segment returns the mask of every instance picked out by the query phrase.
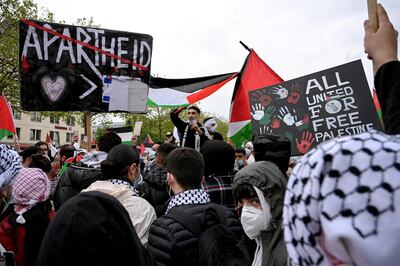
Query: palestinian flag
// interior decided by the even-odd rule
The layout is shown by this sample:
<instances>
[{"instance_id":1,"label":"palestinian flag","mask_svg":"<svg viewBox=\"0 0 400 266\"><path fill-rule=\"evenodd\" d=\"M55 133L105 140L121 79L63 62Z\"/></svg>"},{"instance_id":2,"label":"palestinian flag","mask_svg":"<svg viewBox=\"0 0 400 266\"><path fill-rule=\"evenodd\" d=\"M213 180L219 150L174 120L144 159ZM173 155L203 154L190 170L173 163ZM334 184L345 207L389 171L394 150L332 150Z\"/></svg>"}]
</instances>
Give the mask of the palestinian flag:
<instances>
[{"instance_id":1,"label":"palestinian flag","mask_svg":"<svg viewBox=\"0 0 400 266\"><path fill-rule=\"evenodd\" d=\"M148 99L148 105L152 106L169 107L173 107L193 104L209 96L215 92L228 82L237 76L238 73L227 73L218 75L184 79L168 79L151 77Z\"/></svg>"},{"instance_id":2,"label":"palestinian flag","mask_svg":"<svg viewBox=\"0 0 400 266\"><path fill-rule=\"evenodd\" d=\"M145 139L141 144L141 149L140 153L142 156L146 150L146 148L151 148L151 147L154 143L152 139L148 134Z\"/></svg>"},{"instance_id":3,"label":"palestinian flag","mask_svg":"<svg viewBox=\"0 0 400 266\"><path fill-rule=\"evenodd\" d=\"M246 141L251 141L253 132L252 131L250 108L248 94L249 91L283 82L283 80L252 50L248 56L236 81L231 102L230 115L230 122L228 132L228 136L236 146L241 146Z\"/></svg>"},{"instance_id":4,"label":"palestinian flag","mask_svg":"<svg viewBox=\"0 0 400 266\"><path fill-rule=\"evenodd\" d=\"M6 136L15 135L16 131L11 108L4 95L0 95L0 140L4 138Z\"/></svg>"},{"instance_id":5,"label":"palestinian flag","mask_svg":"<svg viewBox=\"0 0 400 266\"><path fill-rule=\"evenodd\" d=\"M382 126L384 126L383 121L382 111L381 108L377 94L375 89L373 89L373 100L375 107L377 111L377 113L379 120L380 121Z\"/></svg>"}]
</instances>

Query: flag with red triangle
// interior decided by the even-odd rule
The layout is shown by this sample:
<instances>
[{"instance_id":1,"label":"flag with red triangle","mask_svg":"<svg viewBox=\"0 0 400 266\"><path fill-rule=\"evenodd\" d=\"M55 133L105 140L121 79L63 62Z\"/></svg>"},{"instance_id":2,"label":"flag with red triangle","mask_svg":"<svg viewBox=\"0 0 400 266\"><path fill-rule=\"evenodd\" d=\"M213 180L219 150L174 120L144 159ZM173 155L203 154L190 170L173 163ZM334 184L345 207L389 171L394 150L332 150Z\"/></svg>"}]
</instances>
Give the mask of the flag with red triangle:
<instances>
[{"instance_id":1,"label":"flag with red triangle","mask_svg":"<svg viewBox=\"0 0 400 266\"><path fill-rule=\"evenodd\" d=\"M143 142L141 144L141 149L140 154L143 154L146 150L146 148L150 148L154 143L152 139L149 135L147 135Z\"/></svg>"},{"instance_id":2,"label":"flag with red triangle","mask_svg":"<svg viewBox=\"0 0 400 266\"><path fill-rule=\"evenodd\" d=\"M48 144L52 144L52 140L50 135L49 134L48 132L46 135L46 143Z\"/></svg>"},{"instance_id":3,"label":"flag with red triangle","mask_svg":"<svg viewBox=\"0 0 400 266\"><path fill-rule=\"evenodd\" d=\"M16 130L15 126L12 112L11 107L7 101L4 95L0 95L0 140L4 138L6 136L8 136L16 134Z\"/></svg>"},{"instance_id":4,"label":"flag with red triangle","mask_svg":"<svg viewBox=\"0 0 400 266\"><path fill-rule=\"evenodd\" d=\"M237 146L242 146L244 142L251 141L253 135L251 121L250 107L249 103L248 92L253 90L283 82L283 79L277 74L258 56L254 50L252 50L248 56L236 81L230 107L230 120L228 132L228 138Z\"/></svg>"}]
</instances>

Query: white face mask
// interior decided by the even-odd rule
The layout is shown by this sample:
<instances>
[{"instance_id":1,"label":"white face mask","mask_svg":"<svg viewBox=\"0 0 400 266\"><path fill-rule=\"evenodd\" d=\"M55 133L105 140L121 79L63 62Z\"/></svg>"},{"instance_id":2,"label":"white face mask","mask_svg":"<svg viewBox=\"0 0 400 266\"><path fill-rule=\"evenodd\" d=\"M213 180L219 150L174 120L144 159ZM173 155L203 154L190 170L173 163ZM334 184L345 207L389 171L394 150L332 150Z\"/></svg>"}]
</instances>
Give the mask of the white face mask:
<instances>
[{"instance_id":1,"label":"white face mask","mask_svg":"<svg viewBox=\"0 0 400 266\"><path fill-rule=\"evenodd\" d=\"M250 239L254 239L260 235L261 231L267 230L266 229L270 222L271 216L269 210L268 212L269 214L267 218L262 209L256 208L252 206L249 206L245 205L242 209L241 219L241 223L244 230L246 234Z\"/></svg>"}]
</instances>

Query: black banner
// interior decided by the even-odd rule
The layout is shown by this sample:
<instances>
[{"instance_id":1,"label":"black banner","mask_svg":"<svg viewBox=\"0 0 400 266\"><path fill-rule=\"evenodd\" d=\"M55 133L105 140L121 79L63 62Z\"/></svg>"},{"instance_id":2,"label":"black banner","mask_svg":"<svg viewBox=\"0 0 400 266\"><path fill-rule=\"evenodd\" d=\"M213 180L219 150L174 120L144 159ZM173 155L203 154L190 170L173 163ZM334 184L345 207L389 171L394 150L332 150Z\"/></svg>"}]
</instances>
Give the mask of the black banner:
<instances>
[{"instance_id":1,"label":"black banner","mask_svg":"<svg viewBox=\"0 0 400 266\"><path fill-rule=\"evenodd\" d=\"M20 80L21 88L20 92L22 108L28 111L91 111L95 112L124 111L136 113L141 113L146 110L152 50L152 39L150 35L102 29L20 19L19 40Z\"/></svg>"},{"instance_id":2,"label":"black banner","mask_svg":"<svg viewBox=\"0 0 400 266\"><path fill-rule=\"evenodd\" d=\"M249 92L253 131L255 135L271 132L289 137L292 144L292 155L300 155L305 153L317 144L334 138L342 136L359 134L373 129L382 130L365 75L362 65L361 60L353 62L278 84Z\"/></svg>"}]
</instances>

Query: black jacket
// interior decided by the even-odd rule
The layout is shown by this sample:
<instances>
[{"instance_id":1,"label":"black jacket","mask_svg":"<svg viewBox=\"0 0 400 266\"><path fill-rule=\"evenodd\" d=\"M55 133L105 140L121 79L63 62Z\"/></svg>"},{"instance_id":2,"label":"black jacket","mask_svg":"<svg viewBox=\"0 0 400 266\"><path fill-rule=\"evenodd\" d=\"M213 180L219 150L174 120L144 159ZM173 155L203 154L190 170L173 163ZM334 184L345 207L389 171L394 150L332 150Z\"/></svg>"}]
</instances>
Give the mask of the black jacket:
<instances>
[{"instance_id":1,"label":"black jacket","mask_svg":"<svg viewBox=\"0 0 400 266\"><path fill-rule=\"evenodd\" d=\"M168 217L163 216L155 221L150 228L149 242L148 251L152 254L158 265L173 265L178 266L197 265L197 261L198 239L189 230L173 219ZM209 203L204 205L183 205L174 207L171 211L181 211L193 217L193 219L200 219L205 209L211 205ZM242 235L242 229L239 220L234 216L233 212L227 210L227 221L228 225L231 229L238 237L240 239ZM212 222L207 222L208 226Z\"/></svg>"},{"instance_id":2,"label":"black jacket","mask_svg":"<svg viewBox=\"0 0 400 266\"><path fill-rule=\"evenodd\" d=\"M44 237L37 260L37 265L44 266L81 266L95 265L99 266L122 265L134 265L149 266L154 265L152 258L140 241L136 233L129 215L124 207L115 197L99 192L82 192L64 204L50 224Z\"/></svg>"},{"instance_id":3,"label":"black jacket","mask_svg":"<svg viewBox=\"0 0 400 266\"><path fill-rule=\"evenodd\" d=\"M94 182L98 180L104 180L104 178L100 168L92 168L75 165L70 165L61 177L56 187L54 195L54 207L56 211L69 199L88 187Z\"/></svg>"},{"instance_id":4,"label":"black jacket","mask_svg":"<svg viewBox=\"0 0 400 266\"><path fill-rule=\"evenodd\" d=\"M400 61L392 61L381 66L377 72L374 80L375 86L382 111L382 115L385 128L385 133L390 134L400 134Z\"/></svg>"},{"instance_id":5,"label":"black jacket","mask_svg":"<svg viewBox=\"0 0 400 266\"><path fill-rule=\"evenodd\" d=\"M170 116L171 120L178 131L180 136L180 144L183 148L182 144L184 135L187 126L188 127L189 126L188 130L184 147L196 148L195 147L195 131L191 129L188 122L184 122L179 116L180 111L178 113L176 108L170 112ZM200 135L200 146L202 146L209 138L205 135L204 130L204 129L200 123L198 123L199 126L203 132L204 133Z\"/></svg>"},{"instance_id":6,"label":"black jacket","mask_svg":"<svg viewBox=\"0 0 400 266\"><path fill-rule=\"evenodd\" d=\"M170 197L167 191L167 186L166 181L167 171L166 167L155 166L143 179L143 182L138 186L139 196L147 200L154 208L156 212L157 217L162 216L165 212L165 204Z\"/></svg>"}]
</instances>

